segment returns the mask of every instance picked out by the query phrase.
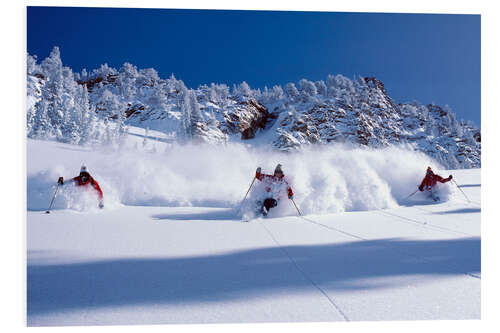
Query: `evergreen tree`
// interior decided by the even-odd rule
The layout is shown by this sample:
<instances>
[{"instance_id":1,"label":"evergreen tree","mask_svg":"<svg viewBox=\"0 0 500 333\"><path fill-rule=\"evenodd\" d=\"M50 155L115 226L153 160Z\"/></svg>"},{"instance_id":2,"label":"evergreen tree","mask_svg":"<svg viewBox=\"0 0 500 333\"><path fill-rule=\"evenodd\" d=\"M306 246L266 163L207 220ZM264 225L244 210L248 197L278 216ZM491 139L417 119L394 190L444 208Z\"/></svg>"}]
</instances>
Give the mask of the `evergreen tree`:
<instances>
[{"instance_id":1,"label":"evergreen tree","mask_svg":"<svg viewBox=\"0 0 500 333\"><path fill-rule=\"evenodd\" d=\"M42 90L41 98L47 102L46 109L47 118L50 123L50 128L51 132L46 134L50 137L60 138L62 134L60 130L64 118L62 103L63 105L63 69L59 49L58 47L54 47L49 56L41 62L41 68L43 73L47 79L47 81Z\"/></svg>"},{"instance_id":2,"label":"evergreen tree","mask_svg":"<svg viewBox=\"0 0 500 333\"><path fill-rule=\"evenodd\" d=\"M190 100L188 91L186 87L182 84L178 102L179 104L178 106L181 113L181 117L179 127L177 131L177 137L180 143L184 143L192 141L192 132L191 113Z\"/></svg>"},{"instance_id":3,"label":"evergreen tree","mask_svg":"<svg viewBox=\"0 0 500 333\"><path fill-rule=\"evenodd\" d=\"M63 121L60 128L61 137L57 140L66 143L77 144L80 140L78 131L81 124L78 118L79 113L80 113L77 105L75 105L74 101L66 95L63 104Z\"/></svg>"},{"instance_id":4,"label":"evergreen tree","mask_svg":"<svg viewBox=\"0 0 500 333\"><path fill-rule=\"evenodd\" d=\"M301 91L305 96L310 97L317 95L317 89L314 83L310 81L305 79L301 79L299 82L299 86Z\"/></svg>"},{"instance_id":5,"label":"evergreen tree","mask_svg":"<svg viewBox=\"0 0 500 333\"><path fill-rule=\"evenodd\" d=\"M319 81L317 81L314 83L317 90L317 94L321 95L326 97L327 95L327 87L325 83L321 80Z\"/></svg>"},{"instance_id":6,"label":"evergreen tree","mask_svg":"<svg viewBox=\"0 0 500 333\"><path fill-rule=\"evenodd\" d=\"M290 83L292 82L286 84L285 91L286 96L293 102L297 101L298 97L299 99L300 94L294 83Z\"/></svg>"},{"instance_id":7,"label":"evergreen tree","mask_svg":"<svg viewBox=\"0 0 500 333\"><path fill-rule=\"evenodd\" d=\"M119 88L120 94L124 100L124 101L128 102L132 102L137 93L136 81L139 75L136 67L131 64L127 62L122 65L119 71Z\"/></svg>"},{"instance_id":8,"label":"evergreen tree","mask_svg":"<svg viewBox=\"0 0 500 333\"><path fill-rule=\"evenodd\" d=\"M233 95L239 99L240 99L244 100L254 96L252 95L254 95L249 85L244 81L242 83L233 87Z\"/></svg>"},{"instance_id":9,"label":"evergreen tree","mask_svg":"<svg viewBox=\"0 0 500 333\"><path fill-rule=\"evenodd\" d=\"M112 146L114 141L114 137L111 128L110 121L107 119L105 119L104 122L104 127L105 127L103 135L101 142L105 145L110 146Z\"/></svg>"},{"instance_id":10,"label":"evergreen tree","mask_svg":"<svg viewBox=\"0 0 500 333\"><path fill-rule=\"evenodd\" d=\"M41 99L36 106L36 112L33 116L33 122L30 133L30 137L37 139L45 139L49 138L53 130L49 119L47 109L48 111L48 103L45 99Z\"/></svg>"},{"instance_id":11,"label":"evergreen tree","mask_svg":"<svg viewBox=\"0 0 500 333\"><path fill-rule=\"evenodd\" d=\"M92 139L94 135L98 130L97 121L97 117L95 113L90 106L88 92L86 85L84 85L79 87L77 94L76 103L78 106L80 118L81 119L80 124L79 132L80 140L79 144L83 145L91 143Z\"/></svg>"},{"instance_id":12,"label":"evergreen tree","mask_svg":"<svg viewBox=\"0 0 500 333\"><path fill-rule=\"evenodd\" d=\"M128 128L125 123L126 122L126 118L125 114L123 110L118 110L118 115L116 127L116 133L115 137L117 142L119 146L120 149L124 146L128 133Z\"/></svg>"},{"instance_id":13,"label":"evergreen tree","mask_svg":"<svg viewBox=\"0 0 500 333\"><path fill-rule=\"evenodd\" d=\"M97 102L98 108L99 106L99 111L101 118L106 119L106 118L111 119L118 119L119 115L121 109L125 109L124 105L120 102L119 98L115 95L108 89L105 88Z\"/></svg>"},{"instance_id":14,"label":"evergreen tree","mask_svg":"<svg viewBox=\"0 0 500 333\"><path fill-rule=\"evenodd\" d=\"M188 106L191 110L190 109L191 122L190 120L191 128L191 134L192 140L197 140L203 135L202 130L205 124L203 115L202 114L199 105L197 101L195 92L191 89L188 93L189 102Z\"/></svg>"},{"instance_id":15,"label":"evergreen tree","mask_svg":"<svg viewBox=\"0 0 500 333\"><path fill-rule=\"evenodd\" d=\"M40 71L39 67L37 64L37 57L36 55L32 56L28 53L27 56L27 74L30 75L34 75Z\"/></svg>"},{"instance_id":16,"label":"evergreen tree","mask_svg":"<svg viewBox=\"0 0 500 333\"><path fill-rule=\"evenodd\" d=\"M77 101L77 97L79 88L75 81L74 76L70 68L64 66L62 70L63 84L63 90L61 110L63 114L63 120L60 126L61 137L57 138L60 141L68 143L77 144L80 140L80 135L81 119L80 114L81 116L80 106Z\"/></svg>"}]
</instances>

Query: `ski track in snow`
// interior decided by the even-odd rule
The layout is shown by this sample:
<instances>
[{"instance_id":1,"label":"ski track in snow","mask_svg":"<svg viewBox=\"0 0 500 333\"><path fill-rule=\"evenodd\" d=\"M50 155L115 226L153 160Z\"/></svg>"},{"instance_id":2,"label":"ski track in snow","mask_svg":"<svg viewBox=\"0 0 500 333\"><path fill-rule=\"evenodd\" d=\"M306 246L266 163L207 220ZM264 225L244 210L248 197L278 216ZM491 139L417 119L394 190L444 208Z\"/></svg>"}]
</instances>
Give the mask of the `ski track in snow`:
<instances>
[{"instance_id":1,"label":"ski track in snow","mask_svg":"<svg viewBox=\"0 0 500 333\"><path fill-rule=\"evenodd\" d=\"M412 218L410 218L396 214L385 211L377 211L377 213L382 214L388 215L394 217L395 217L402 221L407 221L419 224L425 227L435 229L439 231L441 231L445 233L450 233L460 235L469 236L473 236L473 235L466 233L447 228L438 226L428 222L422 221Z\"/></svg>"},{"instance_id":2,"label":"ski track in snow","mask_svg":"<svg viewBox=\"0 0 500 333\"><path fill-rule=\"evenodd\" d=\"M278 246L288 258L290 261L300 273L303 276L316 288L324 295L336 310L345 320L345 321L349 321L349 319L346 315L329 295L313 280L307 274L286 250L285 248L281 246L279 242L269 229L262 222L261 224L272 239Z\"/></svg>"},{"instance_id":3,"label":"ski track in snow","mask_svg":"<svg viewBox=\"0 0 500 333\"><path fill-rule=\"evenodd\" d=\"M474 235L469 234L449 229L431 225L426 222L422 222L404 217L394 214L382 211L376 211L376 213L380 213L399 218L399 219L411 221L425 226L430 227L439 231L445 230L444 232L469 236L473 237ZM307 218L299 216L304 220L317 225L340 233L356 239L365 241L369 240L357 235L353 234L340 229L339 229L319 223ZM402 253L413 258L421 260L426 261L425 258L419 256L411 253L403 252L396 248L393 249L396 251ZM464 272L465 275L480 279L480 277L468 272Z\"/></svg>"},{"instance_id":4,"label":"ski track in snow","mask_svg":"<svg viewBox=\"0 0 500 333\"><path fill-rule=\"evenodd\" d=\"M281 249L296 268L306 279L326 297L333 306L342 316L346 321L350 321L346 314L342 310L328 294L311 278L307 274L279 242L275 235L268 229L262 221L259 221L269 235L280 249ZM353 234L340 229L317 222L309 218L300 215L298 218L322 227L348 236L358 240L366 241L369 240L357 235ZM449 232L455 234L460 234L470 236L474 236L469 234L445 228L441 228L424 222L419 221L382 211L377 212L380 213L387 214L404 220L408 220L440 231L445 230L445 232ZM415 254L401 251L394 247L390 247L400 253L411 258L429 262L424 258ZM464 272L463 274L472 278L481 279L481 276L468 272Z\"/></svg>"}]
</instances>

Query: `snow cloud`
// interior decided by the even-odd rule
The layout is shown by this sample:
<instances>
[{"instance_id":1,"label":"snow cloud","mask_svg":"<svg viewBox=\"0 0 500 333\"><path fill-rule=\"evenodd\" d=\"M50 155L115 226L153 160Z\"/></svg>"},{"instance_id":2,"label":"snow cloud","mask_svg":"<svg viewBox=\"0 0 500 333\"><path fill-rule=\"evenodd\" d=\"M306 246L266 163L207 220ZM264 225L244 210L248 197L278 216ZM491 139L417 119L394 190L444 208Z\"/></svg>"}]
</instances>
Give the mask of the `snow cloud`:
<instances>
[{"instance_id":1,"label":"snow cloud","mask_svg":"<svg viewBox=\"0 0 500 333\"><path fill-rule=\"evenodd\" d=\"M428 164L444 176L448 176L439 165L424 154L400 148L370 149L352 148L341 145L333 145L319 149L306 149L299 152L285 153L248 147L242 144L230 144L223 146L172 146L155 153L134 149L115 151L79 149L70 149L71 146L59 143L28 140L28 210L47 210L58 177L63 175L66 179L77 175L82 164L86 165L103 190L106 210L122 205L208 206L242 208L242 213L247 214L257 200L265 199L265 193L260 182L256 180L245 203L240 207L241 202L253 179L257 167L262 167L262 172L271 174L278 163L282 164L283 171L295 194L294 201L304 214L318 214L379 209L388 208L407 203L405 198L417 188ZM75 190L65 187L55 202L55 208L70 208L79 210L89 206L89 198L75 199ZM285 195L271 215L291 215L297 213L292 203ZM454 190L448 183L438 187L441 200L447 200ZM424 200L424 194L418 193L411 199Z\"/></svg>"}]
</instances>

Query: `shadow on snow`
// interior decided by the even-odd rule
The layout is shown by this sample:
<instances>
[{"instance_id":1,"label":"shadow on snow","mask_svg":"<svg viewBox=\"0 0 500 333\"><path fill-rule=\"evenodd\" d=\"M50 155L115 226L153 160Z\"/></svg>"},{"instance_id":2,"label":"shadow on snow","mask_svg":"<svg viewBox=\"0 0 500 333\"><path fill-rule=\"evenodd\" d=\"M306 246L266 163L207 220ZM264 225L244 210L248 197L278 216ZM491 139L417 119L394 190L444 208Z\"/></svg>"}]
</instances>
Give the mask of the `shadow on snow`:
<instances>
[{"instance_id":1,"label":"shadow on snow","mask_svg":"<svg viewBox=\"0 0 500 333\"><path fill-rule=\"evenodd\" d=\"M459 185L457 186L461 188L474 187L481 187L481 184L461 184L463 185Z\"/></svg>"},{"instance_id":2,"label":"shadow on snow","mask_svg":"<svg viewBox=\"0 0 500 333\"><path fill-rule=\"evenodd\" d=\"M386 284L375 278L420 275L455 275L467 272L472 273L480 272L480 238L473 237L453 240L423 241L396 239L315 245L272 247L201 256L162 258L127 258L67 264L41 264L43 260L65 255L60 253L42 253L29 251L27 273L27 315L112 306L191 303L251 298L281 292L301 292L314 289L309 280L304 277L284 254L283 248L311 279L331 290L340 290L384 288ZM393 287L399 283L407 284L408 280L395 279L385 283ZM411 253L424 261L401 253Z\"/></svg>"},{"instance_id":3,"label":"shadow on snow","mask_svg":"<svg viewBox=\"0 0 500 333\"><path fill-rule=\"evenodd\" d=\"M448 211L434 212L434 214L438 214L442 215L449 214L454 214L473 213L481 213L481 208L464 208L460 209L450 210Z\"/></svg>"},{"instance_id":4,"label":"shadow on snow","mask_svg":"<svg viewBox=\"0 0 500 333\"><path fill-rule=\"evenodd\" d=\"M233 220L241 222L241 217L236 210L232 209L222 209L224 210L209 211L205 211L197 213L189 212L191 213L179 213L161 214L151 215L152 219L159 220L221 220Z\"/></svg>"}]
</instances>

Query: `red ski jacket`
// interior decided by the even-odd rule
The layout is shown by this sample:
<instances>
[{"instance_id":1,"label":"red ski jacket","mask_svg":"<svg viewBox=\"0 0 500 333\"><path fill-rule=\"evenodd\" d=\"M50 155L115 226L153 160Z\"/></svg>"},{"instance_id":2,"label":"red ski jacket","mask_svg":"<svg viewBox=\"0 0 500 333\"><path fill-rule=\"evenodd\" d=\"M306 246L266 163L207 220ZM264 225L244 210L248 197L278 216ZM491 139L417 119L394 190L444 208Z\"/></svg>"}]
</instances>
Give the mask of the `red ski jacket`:
<instances>
[{"instance_id":1,"label":"red ski jacket","mask_svg":"<svg viewBox=\"0 0 500 333\"><path fill-rule=\"evenodd\" d=\"M438 181L442 183L445 183L451 180L451 178L444 178L436 174L431 173L433 174L427 174L422 181L419 187L419 190L422 191L425 189L430 189L436 185Z\"/></svg>"},{"instance_id":2,"label":"red ski jacket","mask_svg":"<svg viewBox=\"0 0 500 333\"><path fill-rule=\"evenodd\" d=\"M72 178L72 180L76 185L77 186L83 186L87 187L90 185L97 191L101 200L103 199L103 193L98 183L92 176L88 175L88 179L85 183L80 176L75 176L77 177Z\"/></svg>"},{"instance_id":3,"label":"red ski jacket","mask_svg":"<svg viewBox=\"0 0 500 333\"><path fill-rule=\"evenodd\" d=\"M257 172L256 173L255 177L260 181L266 181L269 185L274 184L278 184L283 183L286 185L286 189L289 197L292 197L294 194L292 188L284 178L284 175L278 176L265 174ZM271 192L271 186L267 186L266 189L267 192Z\"/></svg>"}]
</instances>

